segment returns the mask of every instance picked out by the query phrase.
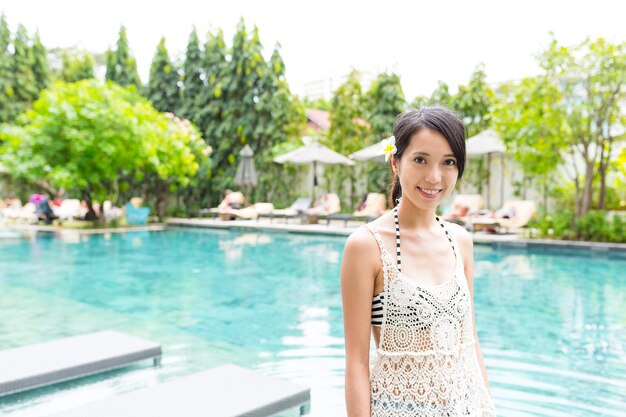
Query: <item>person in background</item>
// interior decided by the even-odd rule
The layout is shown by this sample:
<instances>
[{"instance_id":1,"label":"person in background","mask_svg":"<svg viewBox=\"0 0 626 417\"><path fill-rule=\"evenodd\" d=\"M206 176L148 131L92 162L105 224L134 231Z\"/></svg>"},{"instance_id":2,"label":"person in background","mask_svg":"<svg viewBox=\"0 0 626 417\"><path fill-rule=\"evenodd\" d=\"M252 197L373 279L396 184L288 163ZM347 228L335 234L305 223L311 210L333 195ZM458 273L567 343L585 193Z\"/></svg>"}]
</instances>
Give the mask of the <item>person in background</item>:
<instances>
[{"instance_id":1,"label":"person in background","mask_svg":"<svg viewBox=\"0 0 626 417\"><path fill-rule=\"evenodd\" d=\"M239 192L234 192L228 188L225 192L224 198L221 203L217 206L220 210L233 209L240 209L243 203L243 195Z\"/></svg>"}]
</instances>

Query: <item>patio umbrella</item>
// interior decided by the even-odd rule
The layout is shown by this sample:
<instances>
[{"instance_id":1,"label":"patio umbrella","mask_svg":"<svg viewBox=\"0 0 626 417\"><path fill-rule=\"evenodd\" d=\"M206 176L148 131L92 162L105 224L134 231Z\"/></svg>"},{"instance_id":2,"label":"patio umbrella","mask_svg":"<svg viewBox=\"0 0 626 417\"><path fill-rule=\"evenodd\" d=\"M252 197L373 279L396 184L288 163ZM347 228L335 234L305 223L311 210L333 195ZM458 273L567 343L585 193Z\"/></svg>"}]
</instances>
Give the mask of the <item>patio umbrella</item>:
<instances>
[{"instance_id":1,"label":"patio umbrella","mask_svg":"<svg viewBox=\"0 0 626 417\"><path fill-rule=\"evenodd\" d=\"M333 164L354 165L354 161L350 159L307 137L303 137L304 146L274 158L274 161L278 163L311 164L313 165L313 186L312 199L315 200L315 194L318 183L317 176L317 164Z\"/></svg>"},{"instance_id":2,"label":"patio umbrella","mask_svg":"<svg viewBox=\"0 0 626 417\"><path fill-rule=\"evenodd\" d=\"M506 149L499 136L493 129L487 129L472 137L467 139L466 150L468 157L486 155L487 157L488 172L487 179L487 205L490 206L490 177L491 155L499 155L503 156ZM503 206L504 190L504 182L503 178L504 172L504 157L501 158L502 167L501 190L501 200L500 205Z\"/></svg>"},{"instance_id":3,"label":"patio umbrella","mask_svg":"<svg viewBox=\"0 0 626 417\"><path fill-rule=\"evenodd\" d=\"M247 199L248 191L251 186L256 186L258 180L254 165L252 158L253 156L253 152L249 145L246 144L244 148L240 152L241 159L234 178L235 185L242 187L244 191L244 198Z\"/></svg>"},{"instance_id":4,"label":"patio umbrella","mask_svg":"<svg viewBox=\"0 0 626 417\"><path fill-rule=\"evenodd\" d=\"M375 143L349 155L350 158L355 160L362 161L366 161L385 162L384 147L384 142L380 141Z\"/></svg>"}]
</instances>

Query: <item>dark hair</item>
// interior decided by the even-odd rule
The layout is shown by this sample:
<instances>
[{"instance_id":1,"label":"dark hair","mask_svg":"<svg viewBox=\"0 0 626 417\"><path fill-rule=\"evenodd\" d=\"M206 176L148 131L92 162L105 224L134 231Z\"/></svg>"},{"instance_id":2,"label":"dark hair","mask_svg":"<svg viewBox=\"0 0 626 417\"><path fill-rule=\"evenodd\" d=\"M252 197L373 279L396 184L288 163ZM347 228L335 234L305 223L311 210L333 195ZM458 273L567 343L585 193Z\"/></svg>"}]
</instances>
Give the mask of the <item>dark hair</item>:
<instances>
[{"instance_id":1,"label":"dark hair","mask_svg":"<svg viewBox=\"0 0 626 417\"><path fill-rule=\"evenodd\" d=\"M400 158L410 142L411 137L420 130L424 128L428 128L441 134L448 142L457 161L458 173L458 179L462 179L466 157L465 128L461 119L453 112L447 108L436 106L438 107L427 107L417 110L410 110L398 116L396 120L393 132L395 139L395 144L397 151L393 157ZM390 191L390 206L394 208L397 204L396 200L400 198L402 194L399 177L394 173Z\"/></svg>"}]
</instances>

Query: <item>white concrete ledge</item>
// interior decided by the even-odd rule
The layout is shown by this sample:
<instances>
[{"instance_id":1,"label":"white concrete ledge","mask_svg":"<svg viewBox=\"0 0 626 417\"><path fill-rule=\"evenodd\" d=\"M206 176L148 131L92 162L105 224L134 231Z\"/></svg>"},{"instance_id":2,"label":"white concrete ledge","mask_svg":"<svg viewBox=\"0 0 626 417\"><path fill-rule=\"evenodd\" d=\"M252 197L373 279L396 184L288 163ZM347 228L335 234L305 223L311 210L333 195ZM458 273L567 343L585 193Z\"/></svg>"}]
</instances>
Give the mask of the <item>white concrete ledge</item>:
<instances>
[{"instance_id":1,"label":"white concrete ledge","mask_svg":"<svg viewBox=\"0 0 626 417\"><path fill-rule=\"evenodd\" d=\"M179 218L171 218L167 220L167 226L179 226L188 227L269 231L277 231L297 233L324 234L346 236L352 233L363 222L350 222L347 227L343 227L343 220L335 223L331 221L330 225L320 224L310 224L270 222L266 219L258 220L238 220L226 221L217 219ZM500 234L472 233L473 242L480 244L487 244L498 247L515 247L519 248L530 247L550 247L555 248L586 249L598 252L626 252L626 244L601 242L571 241L543 239L522 239L516 234Z\"/></svg>"}]
</instances>

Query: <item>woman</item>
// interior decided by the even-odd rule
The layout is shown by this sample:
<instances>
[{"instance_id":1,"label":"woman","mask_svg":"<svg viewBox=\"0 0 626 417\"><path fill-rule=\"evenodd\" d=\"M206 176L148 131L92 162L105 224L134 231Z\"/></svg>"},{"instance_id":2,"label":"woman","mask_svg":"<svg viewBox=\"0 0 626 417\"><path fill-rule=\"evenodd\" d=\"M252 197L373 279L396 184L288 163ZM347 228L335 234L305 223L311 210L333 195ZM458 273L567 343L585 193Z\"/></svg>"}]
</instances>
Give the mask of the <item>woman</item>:
<instances>
[{"instance_id":1,"label":"woman","mask_svg":"<svg viewBox=\"0 0 626 417\"><path fill-rule=\"evenodd\" d=\"M346 404L349 417L470 416L495 416L495 411L490 396L484 363L475 330L473 308L473 243L470 235L460 226L442 221L436 214L435 209L453 190L457 180L462 177L465 161L465 129L460 119L448 109L434 107L405 113L397 119L392 141L386 144L386 157L390 158L394 177L391 189L391 211L353 233L346 242L341 271L346 353ZM376 344L377 354L370 372L370 331Z\"/></svg>"}]
</instances>

